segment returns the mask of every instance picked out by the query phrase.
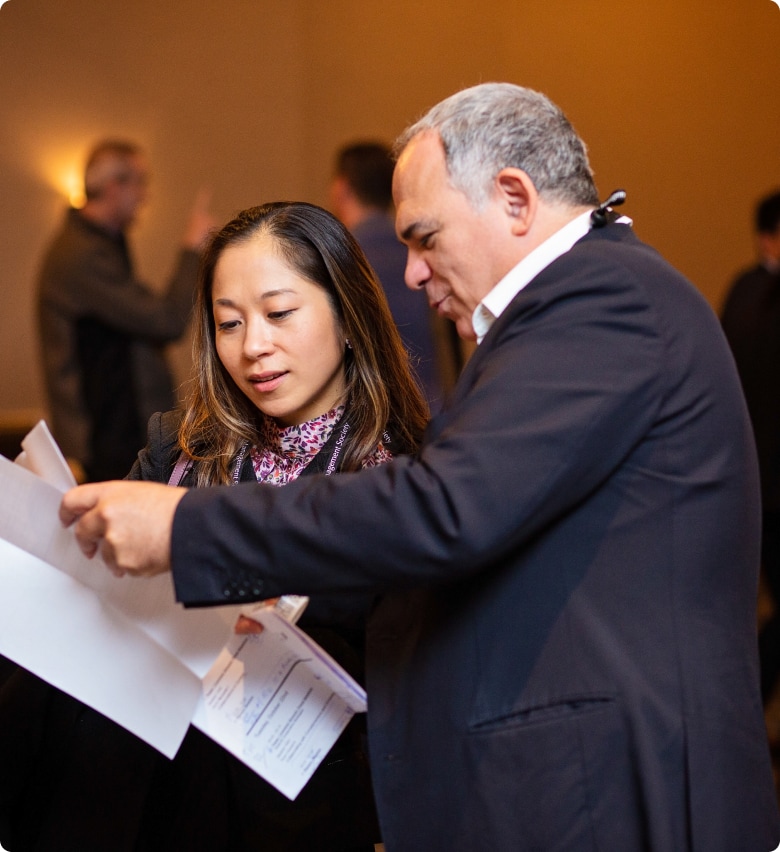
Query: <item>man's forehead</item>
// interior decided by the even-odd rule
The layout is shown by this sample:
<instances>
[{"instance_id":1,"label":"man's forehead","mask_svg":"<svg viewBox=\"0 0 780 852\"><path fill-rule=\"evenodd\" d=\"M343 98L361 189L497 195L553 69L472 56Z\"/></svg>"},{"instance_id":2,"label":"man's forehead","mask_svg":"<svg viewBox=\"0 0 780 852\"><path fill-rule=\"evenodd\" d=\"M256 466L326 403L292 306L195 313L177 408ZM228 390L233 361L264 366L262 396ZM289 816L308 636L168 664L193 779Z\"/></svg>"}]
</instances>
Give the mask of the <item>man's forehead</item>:
<instances>
[{"instance_id":1,"label":"man's forehead","mask_svg":"<svg viewBox=\"0 0 780 852\"><path fill-rule=\"evenodd\" d=\"M446 165L443 145L440 137L437 132L430 130L419 133L410 140L399 156L393 178L403 179L418 176L420 172L426 172L433 167L439 166L446 170Z\"/></svg>"},{"instance_id":2,"label":"man's forehead","mask_svg":"<svg viewBox=\"0 0 780 852\"><path fill-rule=\"evenodd\" d=\"M430 226L431 212L429 207L447 181L446 166L442 144L437 134L429 130L414 137L402 152L397 162L393 183L393 192L396 209L396 229L399 237L404 238L417 228Z\"/></svg>"}]
</instances>

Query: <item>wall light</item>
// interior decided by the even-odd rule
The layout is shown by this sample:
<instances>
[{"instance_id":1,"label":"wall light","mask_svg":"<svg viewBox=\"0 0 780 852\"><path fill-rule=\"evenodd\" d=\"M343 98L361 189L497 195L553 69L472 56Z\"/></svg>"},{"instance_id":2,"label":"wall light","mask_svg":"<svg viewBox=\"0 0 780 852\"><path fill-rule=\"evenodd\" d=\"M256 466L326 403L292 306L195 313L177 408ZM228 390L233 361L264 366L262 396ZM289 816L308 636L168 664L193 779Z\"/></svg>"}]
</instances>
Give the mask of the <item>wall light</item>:
<instances>
[{"instance_id":1,"label":"wall light","mask_svg":"<svg viewBox=\"0 0 780 852\"><path fill-rule=\"evenodd\" d=\"M79 209L84 206L86 201L83 182L83 151L74 152L52 151L43 155L41 164L46 183L56 191L58 195L63 196L72 207Z\"/></svg>"},{"instance_id":2,"label":"wall light","mask_svg":"<svg viewBox=\"0 0 780 852\"><path fill-rule=\"evenodd\" d=\"M84 207L86 200L82 175L74 170L67 173L64 177L64 184L67 188L68 199L71 207L78 209Z\"/></svg>"}]
</instances>

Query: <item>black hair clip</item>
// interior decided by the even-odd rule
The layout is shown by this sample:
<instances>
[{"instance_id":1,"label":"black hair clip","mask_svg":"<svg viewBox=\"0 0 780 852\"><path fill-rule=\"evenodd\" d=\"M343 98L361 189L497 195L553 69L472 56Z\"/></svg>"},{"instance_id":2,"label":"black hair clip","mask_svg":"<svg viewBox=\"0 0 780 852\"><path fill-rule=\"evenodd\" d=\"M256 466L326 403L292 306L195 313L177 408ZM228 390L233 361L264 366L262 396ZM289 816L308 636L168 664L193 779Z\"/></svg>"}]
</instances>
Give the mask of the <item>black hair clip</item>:
<instances>
[{"instance_id":1,"label":"black hair clip","mask_svg":"<svg viewBox=\"0 0 780 852\"><path fill-rule=\"evenodd\" d=\"M592 211L590 218L591 226L594 228L604 227L608 222L612 220L610 216L612 206L617 206L623 204L627 196L626 191L619 189L612 192L608 198L597 208Z\"/></svg>"}]
</instances>

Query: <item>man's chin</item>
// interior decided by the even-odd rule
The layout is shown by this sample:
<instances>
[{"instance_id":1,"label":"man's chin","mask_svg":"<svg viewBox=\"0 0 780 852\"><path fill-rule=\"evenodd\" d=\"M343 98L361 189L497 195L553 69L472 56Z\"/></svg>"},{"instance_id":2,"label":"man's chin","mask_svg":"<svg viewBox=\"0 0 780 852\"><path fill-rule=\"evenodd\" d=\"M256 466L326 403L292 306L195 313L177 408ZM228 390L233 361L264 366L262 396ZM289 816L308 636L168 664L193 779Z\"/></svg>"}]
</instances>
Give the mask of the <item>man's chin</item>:
<instances>
[{"instance_id":1,"label":"man's chin","mask_svg":"<svg viewBox=\"0 0 780 852\"><path fill-rule=\"evenodd\" d=\"M454 320L453 319L458 336L463 339L469 341L476 341L477 337L472 325L471 319L460 317Z\"/></svg>"}]
</instances>

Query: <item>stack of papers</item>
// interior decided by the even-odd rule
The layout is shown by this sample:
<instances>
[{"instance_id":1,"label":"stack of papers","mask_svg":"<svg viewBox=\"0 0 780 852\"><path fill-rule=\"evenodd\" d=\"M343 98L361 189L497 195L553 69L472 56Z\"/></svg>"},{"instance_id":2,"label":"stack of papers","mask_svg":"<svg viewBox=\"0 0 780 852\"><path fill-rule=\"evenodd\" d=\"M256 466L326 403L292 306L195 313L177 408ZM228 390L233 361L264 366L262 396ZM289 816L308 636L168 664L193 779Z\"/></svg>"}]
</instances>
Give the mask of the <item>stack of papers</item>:
<instances>
[{"instance_id":1,"label":"stack of papers","mask_svg":"<svg viewBox=\"0 0 780 852\"><path fill-rule=\"evenodd\" d=\"M170 576L163 575L148 579L114 577L98 556L88 561L80 551L72 529L63 529L57 516L62 493L76 483L43 421L27 435L16 463L0 456L0 648L0 653L125 727L169 757L175 756L190 722L243 761L290 799L295 798L355 713L367 709L363 689L302 631L284 617L282 608L262 607L252 612L264 629L259 635L237 636L232 631L240 608L234 606L186 610L175 603Z\"/></svg>"}]
</instances>

